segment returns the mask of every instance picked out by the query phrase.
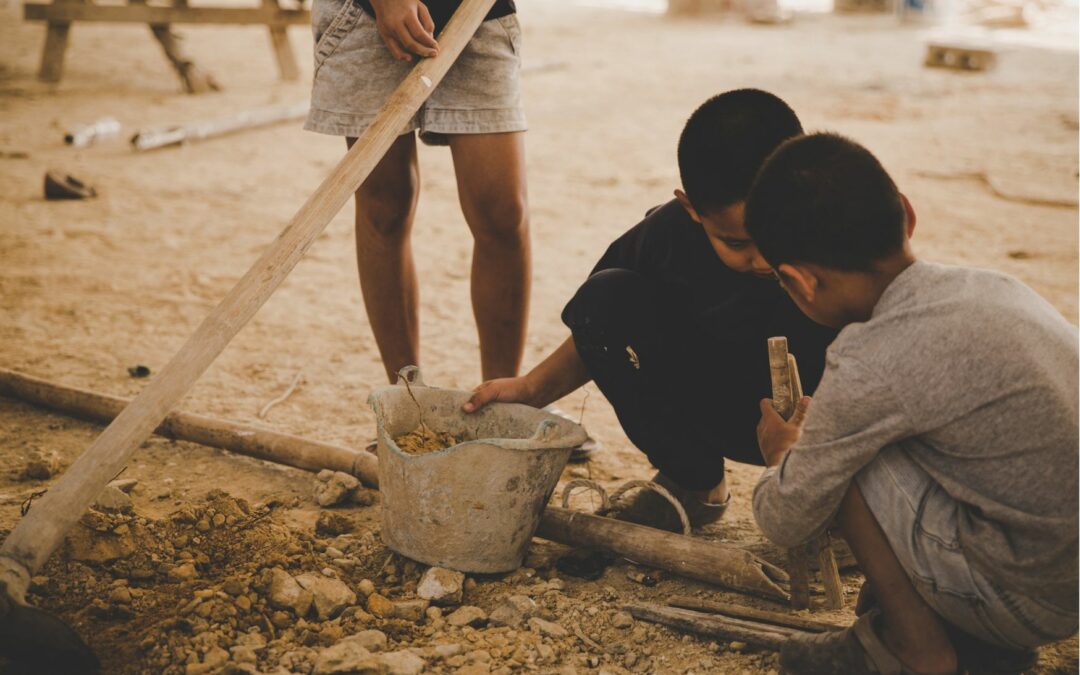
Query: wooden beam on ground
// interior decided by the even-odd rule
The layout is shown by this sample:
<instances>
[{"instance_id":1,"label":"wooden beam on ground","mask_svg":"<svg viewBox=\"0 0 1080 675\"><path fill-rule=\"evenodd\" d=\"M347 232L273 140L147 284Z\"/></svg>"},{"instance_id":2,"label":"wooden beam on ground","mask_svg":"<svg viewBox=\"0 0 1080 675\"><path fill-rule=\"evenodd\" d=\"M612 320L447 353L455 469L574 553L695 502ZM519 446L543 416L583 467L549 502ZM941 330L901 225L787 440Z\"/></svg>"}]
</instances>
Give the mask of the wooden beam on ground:
<instances>
[{"instance_id":1,"label":"wooden beam on ground","mask_svg":"<svg viewBox=\"0 0 1080 675\"><path fill-rule=\"evenodd\" d=\"M294 25L309 25L311 19L309 10L284 9L274 6L255 8L219 7L168 7L141 5L97 5L65 0L58 0L54 4L32 3L24 4L24 19L29 21L70 22L98 22L162 24L177 23L202 24L236 24L281 26Z\"/></svg>"},{"instance_id":2,"label":"wooden beam on ground","mask_svg":"<svg viewBox=\"0 0 1080 675\"><path fill-rule=\"evenodd\" d=\"M276 432L261 426L219 419L180 411L169 414L154 431L158 435L227 450L239 454L317 472L326 468L349 473L369 487L378 487L377 458L371 453ZM0 394L92 422L109 423L131 402L127 399L58 384L5 369L0 369Z\"/></svg>"},{"instance_id":3,"label":"wooden beam on ground","mask_svg":"<svg viewBox=\"0 0 1080 675\"><path fill-rule=\"evenodd\" d=\"M800 616L759 609L730 603L704 600L687 596L674 596L668 600L669 606L714 614L719 614L734 618L754 621L816 633L843 630L844 626L811 620Z\"/></svg>"},{"instance_id":4,"label":"wooden beam on ground","mask_svg":"<svg viewBox=\"0 0 1080 675\"><path fill-rule=\"evenodd\" d=\"M638 619L658 623L678 630L691 632L708 637L725 641L740 641L752 646L775 651L779 651L788 638L805 632L782 627L702 613L690 610L650 604L626 604L623 609Z\"/></svg>"}]
</instances>

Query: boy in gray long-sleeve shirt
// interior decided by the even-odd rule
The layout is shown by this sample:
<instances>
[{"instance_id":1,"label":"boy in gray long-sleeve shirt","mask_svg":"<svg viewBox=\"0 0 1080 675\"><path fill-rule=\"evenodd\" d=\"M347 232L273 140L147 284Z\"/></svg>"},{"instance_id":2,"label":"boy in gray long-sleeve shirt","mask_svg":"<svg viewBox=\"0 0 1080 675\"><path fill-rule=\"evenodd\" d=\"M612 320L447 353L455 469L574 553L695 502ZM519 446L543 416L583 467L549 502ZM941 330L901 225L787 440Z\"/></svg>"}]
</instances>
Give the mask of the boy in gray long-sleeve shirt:
<instances>
[{"instance_id":1,"label":"boy in gray long-sleeve shirt","mask_svg":"<svg viewBox=\"0 0 1080 675\"><path fill-rule=\"evenodd\" d=\"M764 534L779 544L794 547L834 524L851 545L877 607L860 618L851 631L790 642L781 655L788 672L951 672L987 661L1020 669L1030 663L1034 647L1074 634L1077 626L1078 434L1078 338L1076 329L1037 294L1011 277L992 272L915 261L907 240L915 226L914 211L876 159L862 147L837 135L819 134L789 141L771 157L756 180L746 211L747 229L797 305L817 322L843 329L828 351L826 370L812 404L805 398L790 421L785 423L764 400L758 440L768 467L754 491L754 514Z\"/></svg>"}]
</instances>

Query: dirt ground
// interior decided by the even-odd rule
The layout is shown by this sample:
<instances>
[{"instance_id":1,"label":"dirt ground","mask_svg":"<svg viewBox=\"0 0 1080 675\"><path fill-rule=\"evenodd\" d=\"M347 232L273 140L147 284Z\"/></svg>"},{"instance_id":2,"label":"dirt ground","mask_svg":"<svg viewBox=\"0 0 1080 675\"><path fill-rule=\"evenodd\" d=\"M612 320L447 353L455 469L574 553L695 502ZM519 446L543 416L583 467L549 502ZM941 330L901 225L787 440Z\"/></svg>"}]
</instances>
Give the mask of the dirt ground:
<instances>
[{"instance_id":1,"label":"dirt ground","mask_svg":"<svg viewBox=\"0 0 1080 675\"><path fill-rule=\"evenodd\" d=\"M790 102L808 129L831 129L854 137L878 153L918 212L915 252L928 259L988 267L1015 275L1046 297L1072 322L1077 322L1077 53L1016 46L1002 48L997 69L977 75L922 68L923 30L882 17L805 17L788 26L749 26L737 20L678 20L556 3L522 3L526 65L541 66L524 74L535 275L525 367L534 365L567 336L558 313L608 243L678 186L674 149L681 125L694 106L718 91L749 85L771 90ZM142 363L157 372L320 182L345 149L342 140L303 132L295 122L183 147L136 154L120 139L79 150L63 146L63 131L106 115L120 119L127 135L139 127L207 119L259 105L302 101L308 96L311 40L305 28L290 32L306 74L300 83L279 83L266 34L255 28L182 28L185 48L225 86L221 93L186 97L145 27L76 24L62 84L51 88L33 79L45 29L12 20L10 4L0 24L0 367L116 395L133 396L146 381L130 377L126 368ZM302 372L297 391L263 421L283 432L362 448L375 434L366 396L385 378L363 311L355 271L350 207L345 208L267 305L209 370L181 405L188 411L253 422L258 411ZM687 593L746 602L743 597L665 575L654 588L633 582L620 562L595 583L565 578L565 587L538 589L529 571L501 579L477 579L464 600L490 611L502 594L532 588L556 622L578 616L596 649L573 637L528 643L492 628L451 634L462 642L486 644L487 657L428 662L433 669L567 668L676 672L763 672L775 668L775 659L652 627L612 628L606 619L625 601ZM311 534L319 509L312 497L313 476L198 446L157 439L146 442L123 474L140 482L132 496L143 527L179 527L169 514L203 507L207 493L219 488L259 509L277 505L268 519L283 540L280 565L316 573L322 564L298 552L332 545ZM423 188L414 239L421 276L423 367L428 383L469 389L479 383L478 354L468 295L469 237L458 206L448 152L425 147L421 156ZM39 600L79 626L93 645L109 650L109 672L156 672L207 659L214 646L191 638L170 661L170 625L140 622L139 615L94 607L121 577L156 599L154 587L123 570L56 559ZM49 482L16 480L30 455L55 453L69 464L100 429L0 397L0 530L15 526L22 501ZM590 385L583 422L604 447L587 468L568 468L563 478L587 473L607 486L651 475L647 463L622 435L610 407ZM350 584L366 577L404 597L418 571L388 557L377 536L377 506L343 509L356 523ZM259 667L308 672L315 651L340 635L286 622L284 642L260 653ZM710 537L746 546L762 544L747 505L758 468L729 464L734 506ZM95 184L101 196L91 201L45 202L41 176L54 166ZM396 646L433 644L430 620L409 626L374 620ZM1076 638L1045 649L1037 672L1077 672ZM163 621L194 597L197 587L174 584L152 615ZM214 583L232 575L259 577L222 551ZM577 415L586 397L579 390L560 404ZM548 562L535 568L546 584L557 575ZM814 617L849 622L850 610ZM513 660L519 641L534 659ZM853 573L844 578L853 594L861 580Z\"/></svg>"}]
</instances>

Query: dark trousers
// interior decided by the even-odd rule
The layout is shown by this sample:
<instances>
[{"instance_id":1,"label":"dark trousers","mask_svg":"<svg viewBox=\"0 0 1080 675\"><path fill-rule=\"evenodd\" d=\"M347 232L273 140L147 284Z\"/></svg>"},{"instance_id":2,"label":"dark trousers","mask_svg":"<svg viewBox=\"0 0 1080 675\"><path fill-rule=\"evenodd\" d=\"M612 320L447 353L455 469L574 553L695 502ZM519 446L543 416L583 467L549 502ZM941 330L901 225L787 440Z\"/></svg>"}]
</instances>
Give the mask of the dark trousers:
<instances>
[{"instance_id":1,"label":"dark trousers","mask_svg":"<svg viewBox=\"0 0 1080 675\"><path fill-rule=\"evenodd\" d=\"M756 440L760 383L753 385L724 364L740 357L717 349L694 323L688 312L663 299L654 284L639 273L624 269L607 269L592 275L581 287L562 313L563 322L571 329L575 345L592 378L613 407L625 433L659 471L686 489L701 490L713 488L724 476L724 458L759 465L763 464Z\"/></svg>"}]
</instances>

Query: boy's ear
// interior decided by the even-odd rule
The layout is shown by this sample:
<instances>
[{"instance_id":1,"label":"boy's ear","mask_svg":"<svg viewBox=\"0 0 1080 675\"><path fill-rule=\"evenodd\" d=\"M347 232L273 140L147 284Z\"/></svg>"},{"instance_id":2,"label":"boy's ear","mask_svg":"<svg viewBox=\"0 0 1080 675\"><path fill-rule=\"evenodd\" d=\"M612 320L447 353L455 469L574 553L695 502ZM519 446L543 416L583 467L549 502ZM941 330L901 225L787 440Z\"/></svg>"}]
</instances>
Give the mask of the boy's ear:
<instances>
[{"instance_id":1,"label":"boy's ear","mask_svg":"<svg viewBox=\"0 0 1080 675\"><path fill-rule=\"evenodd\" d=\"M904 207L906 215L906 220L907 238L912 238L915 228L917 219L913 207L908 199L904 194L900 193L900 197Z\"/></svg>"},{"instance_id":2,"label":"boy's ear","mask_svg":"<svg viewBox=\"0 0 1080 675\"><path fill-rule=\"evenodd\" d=\"M809 303L813 302L819 286L819 281L812 271L800 265L782 263L776 270L782 284L788 292Z\"/></svg>"},{"instance_id":3,"label":"boy's ear","mask_svg":"<svg viewBox=\"0 0 1080 675\"><path fill-rule=\"evenodd\" d=\"M674 189L674 195L677 200L687 212L691 218L691 219L700 224L702 222L700 216L694 208L685 192L679 189Z\"/></svg>"}]
</instances>

